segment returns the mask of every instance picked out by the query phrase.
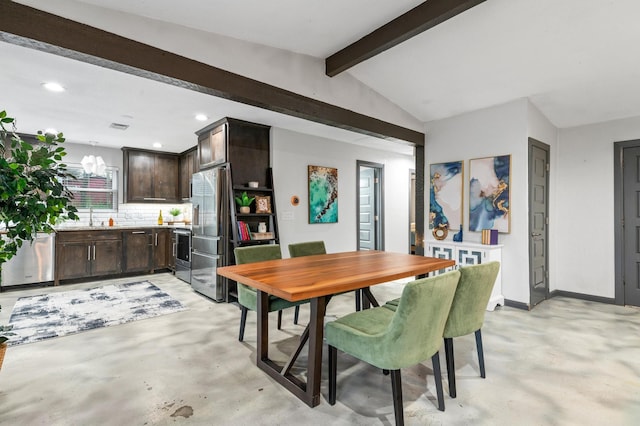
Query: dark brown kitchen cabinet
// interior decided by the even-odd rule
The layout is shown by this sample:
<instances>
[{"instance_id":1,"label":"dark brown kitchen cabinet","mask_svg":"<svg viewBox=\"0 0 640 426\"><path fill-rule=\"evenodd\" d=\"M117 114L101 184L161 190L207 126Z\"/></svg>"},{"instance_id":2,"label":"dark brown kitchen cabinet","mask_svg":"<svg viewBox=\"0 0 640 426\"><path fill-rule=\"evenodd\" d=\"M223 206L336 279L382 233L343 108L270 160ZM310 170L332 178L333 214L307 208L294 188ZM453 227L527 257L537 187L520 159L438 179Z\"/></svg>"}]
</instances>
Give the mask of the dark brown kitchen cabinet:
<instances>
[{"instance_id":1,"label":"dark brown kitchen cabinet","mask_svg":"<svg viewBox=\"0 0 640 426\"><path fill-rule=\"evenodd\" d=\"M193 173L198 172L197 148L195 147L180 155L180 198L182 202L189 202L191 194L191 180Z\"/></svg>"},{"instance_id":2,"label":"dark brown kitchen cabinet","mask_svg":"<svg viewBox=\"0 0 640 426\"><path fill-rule=\"evenodd\" d=\"M180 202L180 161L180 157L176 154L142 150L130 148L122 148L123 152L124 184L124 196L125 202L132 202L175 203Z\"/></svg>"},{"instance_id":3,"label":"dark brown kitchen cabinet","mask_svg":"<svg viewBox=\"0 0 640 426\"><path fill-rule=\"evenodd\" d=\"M173 251L172 242L172 229L154 229L153 234L153 269L164 269L171 268Z\"/></svg>"},{"instance_id":4,"label":"dark brown kitchen cabinet","mask_svg":"<svg viewBox=\"0 0 640 426\"><path fill-rule=\"evenodd\" d=\"M128 230L122 232L123 240L123 251L122 255L123 261L123 272L128 272L149 271L153 269L153 232L150 228L143 230Z\"/></svg>"},{"instance_id":5,"label":"dark brown kitchen cabinet","mask_svg":"<svg viewBox=\"0 0 640 426\"><path fill-rule=\"evenodd\" d=\"M121 233L116 231L79 231L77 232L62 232L57 234L56 243L56 272L55 285L59 284L60 280L117 274L121 273L122 245Z\"/></svg>"}]
</instances>

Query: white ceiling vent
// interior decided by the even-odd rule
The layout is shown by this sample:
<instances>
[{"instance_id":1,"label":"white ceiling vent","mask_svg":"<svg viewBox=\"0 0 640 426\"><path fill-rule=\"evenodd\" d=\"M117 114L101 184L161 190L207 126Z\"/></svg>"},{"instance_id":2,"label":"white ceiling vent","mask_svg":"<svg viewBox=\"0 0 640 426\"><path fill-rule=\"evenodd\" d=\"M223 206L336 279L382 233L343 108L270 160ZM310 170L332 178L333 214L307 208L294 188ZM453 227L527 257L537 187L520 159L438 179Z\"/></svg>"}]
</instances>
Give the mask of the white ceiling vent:
<instances>
[{"instance_id":1,"label":"white ceiling vent","mask_svg":"<svg viewBox=\"0 0 640 426\"><path fill-rule=\"evenodd\" d=\"M118 123L111 123L109 127L114 129L121 130L126 130L129 126L130 125Z\"/></svg>"}]
</instances>

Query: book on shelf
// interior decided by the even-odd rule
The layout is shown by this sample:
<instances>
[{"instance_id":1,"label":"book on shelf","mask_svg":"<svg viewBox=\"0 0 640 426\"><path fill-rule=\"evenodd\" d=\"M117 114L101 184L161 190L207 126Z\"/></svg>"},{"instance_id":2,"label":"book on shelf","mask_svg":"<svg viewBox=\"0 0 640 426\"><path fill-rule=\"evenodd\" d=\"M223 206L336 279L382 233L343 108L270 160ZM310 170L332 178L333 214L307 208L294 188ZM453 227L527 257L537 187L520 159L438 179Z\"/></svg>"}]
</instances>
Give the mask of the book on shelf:
<instances>
[{"instance_id":1,"label":"book on shelf","mask_svg":"<svg viewBox=\"0 0 640 426\"><path fill-rule=\"evenodd\" d=\"M249 227L247 223L243 221L239 221L237 222L239 237L240 235L240 240L243 241L251 240L251 233Z\"/></svg>"},{"instance_id":2,"label":"book on shelf","mask_svg":"<svg viewBox=\"0 0 640 426\"><path fill-rule=\"evenodd\" d=\"M498 230L494 229L483 229L482 232L482 244L489 245L497 245L498 243Z\"/></svg>"}]
</instances>

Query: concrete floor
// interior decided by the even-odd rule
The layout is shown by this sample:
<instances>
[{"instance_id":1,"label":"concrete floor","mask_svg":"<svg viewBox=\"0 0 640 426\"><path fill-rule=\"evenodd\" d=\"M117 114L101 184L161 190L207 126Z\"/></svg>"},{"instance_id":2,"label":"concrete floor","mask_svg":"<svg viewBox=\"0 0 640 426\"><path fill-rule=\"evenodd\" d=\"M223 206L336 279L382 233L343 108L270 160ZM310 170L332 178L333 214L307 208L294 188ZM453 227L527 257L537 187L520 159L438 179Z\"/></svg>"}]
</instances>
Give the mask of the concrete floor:
<instances>
[{"instance_id":1,"label":"concrete floor","mask_svg":"<svg viewBox=\"0 0 640 426\"><path fill-rule=\"evenodd\" d=\"M255 367L255 313L249 313L245 342L237 342L239 311L235 305L211 303L168 273L144 277L189 307L188 311L9 348L0 375L0 425L14 425L389 425L394 423L390 379L377 370L343 354L338 359L338 403L333 407L327 403L326 366L323 372L322 404L311 409ZM487 378L480 379L473 335L455 339L458 397L451 400L443 370L446 412L439 412L435 405L435 388L430 361L402 371L405 419L407 425L634 425L640 423L640 310L636 309L556 297L528 312L505 307L487 313L483 329ZM0 323L7 323L15 300L22 296L98 286L99 282L0 292ZM282 331L272 330L271 357L284 360L286 351L291 350L303 327L292 323L293 311L285 312ZM328 307L328 319L353 311L353 295L335 297ZM402 284L391 283L372 288L379 301L399 296ZM300 323L308 319L308 309L303 307ZM108 282L131 282L141 277L112 280Z\"/></svg>"}]
</instances>

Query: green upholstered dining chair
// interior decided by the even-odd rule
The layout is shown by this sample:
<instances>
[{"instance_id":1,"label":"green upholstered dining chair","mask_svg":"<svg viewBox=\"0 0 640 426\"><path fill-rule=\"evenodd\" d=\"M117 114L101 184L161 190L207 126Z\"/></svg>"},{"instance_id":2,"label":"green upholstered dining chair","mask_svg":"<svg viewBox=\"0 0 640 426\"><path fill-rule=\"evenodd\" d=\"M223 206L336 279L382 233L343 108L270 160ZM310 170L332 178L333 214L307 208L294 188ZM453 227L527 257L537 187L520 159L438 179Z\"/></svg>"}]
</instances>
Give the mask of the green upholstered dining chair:
<instances>
[{"instance_id":1,"label":"green upholstered dining chair","mask_svg":"<svg viewBox=\"0 0 640 426\"><path fill-rule=\"evenodd\" d=\"M475 333L476 346L478 357L481 378L486 378L481 331L484 320L486 309L500 266L499 262L495 261L482 264L458 268L461 275L446 325L443 333L447 366L447 371L449 386L449 393L452 398L456 398L455 368L453 342L453 338Z\"/></svg>"},{"instance_id":2,"label":"green upholstered dining chair","mask_svg":"<svg viewBox=\"0 0 640 426\"><path fill-rule=\"evenodd\" d=\"M312 241L297 243L293 243L288 245L289 254L291 258L298 257L314 255L326 254L326 250L324 241ZM355 300L356 307L356 311L360 310L360 296L361 298L360 290L356 290L356 302ZM295 316L293 321L297 321L297 316Z\"/></svg>"},{"instance_id":3,"label":"green upholstered dining chair","mask_svg":"<svg viewBox=\"0 0 640 426\"><path fill-rule=\"evenodd\" d=\"M281 259L281 253L280 246L276 244L264 245L245 247L238 247L234 249L236 264L244 264L262 261ZM241 317L239 335L239 341L243 341L246 319L248 310L257 311L257 291L253 288L238 282L238 300L241 310ZM268 312L278 311L278 319L277 328L281 330L282 310L291 307L298 309L301 304L308 303L308 300L294 302L290 302L275 296L269 295Z\"/></svg>"},{"instance_id":4,"label":"green upholstered dining chair","mask_svg":"<svg viewBox=\"0 0 640 426\"><path fill-rule=\"evenodd\" d=\"M416 280L405 285L396 311L381 307L354 312L327 324L325 332L326 341L329 348L329 404L334 405L336 401L336 366L338 349L381 369L391 371L392 389L396 424L403 424L403 413L400 369L417 364L431 357L432 361L438 401L438 409L444 412L444 402L440 370L439 353L444 329L460 275L459 271L452 271L438 276Z\"/></svg>"},{"instance_id":5,"label":"green upholstered dining chair","mask_svg":"<svg viewBox=\"0 0 640 426\"><path fill-rule=\"evenodd\" d=\"M326 254L326 250L325 246L324 241L308 241L310 242L295 243L289 244L288 247L289 253L291 258L298 257L325 254ZM299 315L299 307L296 308L294 315L294 323L297 324Z\"/></svg>"}]
</instances>

